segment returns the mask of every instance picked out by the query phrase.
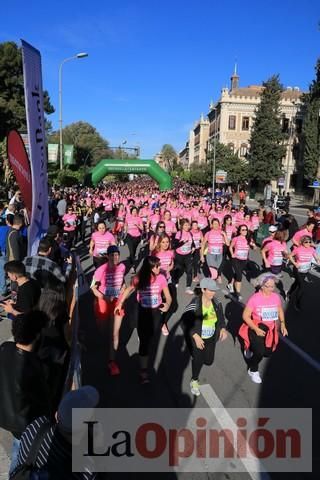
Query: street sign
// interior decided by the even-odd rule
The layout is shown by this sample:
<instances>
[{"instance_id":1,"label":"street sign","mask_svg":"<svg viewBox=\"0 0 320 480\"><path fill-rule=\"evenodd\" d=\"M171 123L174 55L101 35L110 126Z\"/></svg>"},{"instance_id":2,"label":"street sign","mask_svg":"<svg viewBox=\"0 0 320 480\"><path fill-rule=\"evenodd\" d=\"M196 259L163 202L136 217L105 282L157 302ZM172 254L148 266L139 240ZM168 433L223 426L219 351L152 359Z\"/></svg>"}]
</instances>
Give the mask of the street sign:
<instances>
[{"instance_id":1,"label":"street sign","mask_svg":"<svg viewBox=\"0 0 320 480\"><path fill-rule=\"evenodd\" d=\"M278 180L278 186L280 187L284 187L285 183L285 179L284 177L280 177Z\"/></svg>"},{"instance_id":2,"label":"street sign","mask_svg":"<svg viewBox=\"0 0 320 480\"><path fill-rule=\"evenodd\" d=\"M227 172L222 170L217 170L216 173L216 183L226 183L227 177Z\"/></svg>"}]
</instances>

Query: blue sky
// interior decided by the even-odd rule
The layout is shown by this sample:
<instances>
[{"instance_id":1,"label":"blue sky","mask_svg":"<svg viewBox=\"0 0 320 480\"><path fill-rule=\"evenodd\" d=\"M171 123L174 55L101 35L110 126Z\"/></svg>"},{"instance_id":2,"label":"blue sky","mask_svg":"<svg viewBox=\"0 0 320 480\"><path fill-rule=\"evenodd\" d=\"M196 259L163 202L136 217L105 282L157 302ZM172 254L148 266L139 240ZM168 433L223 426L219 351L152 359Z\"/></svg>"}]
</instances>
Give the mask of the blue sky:
<instances>
[{"instance_id":1,"label":"blue sky","mask_svg":"<svg viewBox=\"0 0 320 480\"><path fill-rule=\"evenodd\" d=\"M40 50L42 55L44 87L48 90L57 112L51 116L54 128L58 128L58 66L63 59L83 51L88 52L89 58L68 62L63 68L63 124L81 120L89 122L114 146L127 139L127 146L141 145L142 158L152 158L164 143L170 143L178 150L184 146L189 130L202 112L206 114L211 99L218 100L222 86L228 86L234 63L237 58L240 85L258 84L274 73L279 73L284 86L297 86L305 90L314 76L314 65L320 54L320 4L319 0L267 0L228 1L204 0L200 2L187 0L133 1L58 0L50 3L37 0L26 2L12 0L2 7L0 41L24 39Z\"/></svg>"}]
</instances>

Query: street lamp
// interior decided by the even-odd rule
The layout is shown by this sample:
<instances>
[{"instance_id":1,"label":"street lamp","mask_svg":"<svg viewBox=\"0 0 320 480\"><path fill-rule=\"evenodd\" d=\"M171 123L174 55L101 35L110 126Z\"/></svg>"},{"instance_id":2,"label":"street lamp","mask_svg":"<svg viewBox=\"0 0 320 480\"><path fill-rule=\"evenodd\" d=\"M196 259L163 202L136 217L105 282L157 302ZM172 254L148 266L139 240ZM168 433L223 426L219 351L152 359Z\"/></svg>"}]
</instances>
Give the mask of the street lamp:
<instances>
[{"instance_id":1,"label":"street lamp","mask_svg":"<svg viewBox=\"0 0 320 480\"><path fill-rule=\"evenodd\" d=\"M216 165L216 145L217 125L217 108L215 107L211 109L215 112L214 120L215 118L214 129L214 134L213 153L213 164L212 183L212 197L214 200L215 192L215 185Z\"/></svg>"},{"instance_id":2,"label":"street lamp","mask_svg":"<svg viewBox=\"0 0 320 480\"><path fill-rule=\"evenodd\" d=\"M63 168L63 150L62 117L62 68L64 64L65 63L71 60L76 59L80 59L88 56L88 53L82 52L79 53L71 57L64 59L61 63L59 67L59 123L60 139L59 143L60 157L60 170L64 169Z\"/></svg>"}]
</instances>

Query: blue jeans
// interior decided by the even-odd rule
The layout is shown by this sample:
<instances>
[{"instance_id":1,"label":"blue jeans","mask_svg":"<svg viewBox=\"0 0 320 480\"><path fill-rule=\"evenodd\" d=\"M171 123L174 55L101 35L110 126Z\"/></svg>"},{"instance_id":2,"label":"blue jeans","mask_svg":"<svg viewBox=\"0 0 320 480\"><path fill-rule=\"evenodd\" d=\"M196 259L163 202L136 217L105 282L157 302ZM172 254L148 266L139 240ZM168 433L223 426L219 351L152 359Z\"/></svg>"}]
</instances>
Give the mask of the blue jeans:
<instances>
[{"instance_id":1,"label":"blue jeans","mask_svg":"<svg viewBox=\"0 0 320 480\"><path fill-rule=\"evenodd\" d=\"M4 255L0 256L0 295L4 295L5 294L7 289L6 286L6 277L4 269L4 266L7 261L7 259Z\"/></svg>"},{"instance_id":2,"label":"blue jeans","mask_svg":"<svg viewBox=\"0 0 320 480\"><path fill-rule=\"evenodd\" d=\"M18 464L18 457L20 445L21 440L19 439L14 438L12 447L11 458L11 462L9 470L9 474L11 474L17 466Z\"/></svg>"}]
</instances>

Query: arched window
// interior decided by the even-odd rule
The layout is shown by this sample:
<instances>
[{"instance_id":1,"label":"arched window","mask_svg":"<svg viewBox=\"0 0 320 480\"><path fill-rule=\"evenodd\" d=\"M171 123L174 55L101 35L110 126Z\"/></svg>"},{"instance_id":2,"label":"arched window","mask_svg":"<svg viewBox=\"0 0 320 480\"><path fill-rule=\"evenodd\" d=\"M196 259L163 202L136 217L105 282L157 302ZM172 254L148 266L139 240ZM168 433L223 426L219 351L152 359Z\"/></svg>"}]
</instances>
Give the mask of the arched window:
<instances>
[{"instance_id":1,"label":"arched window","mask_svg":"<svg viewBox=\"0 0 320 480\"><path fill-rule=\"evenodd\" d=\"M233 154L234 152L235 147L233 143L228 143L228 146L229 148L232 152Z\"/></svg>"}]
</instances>

